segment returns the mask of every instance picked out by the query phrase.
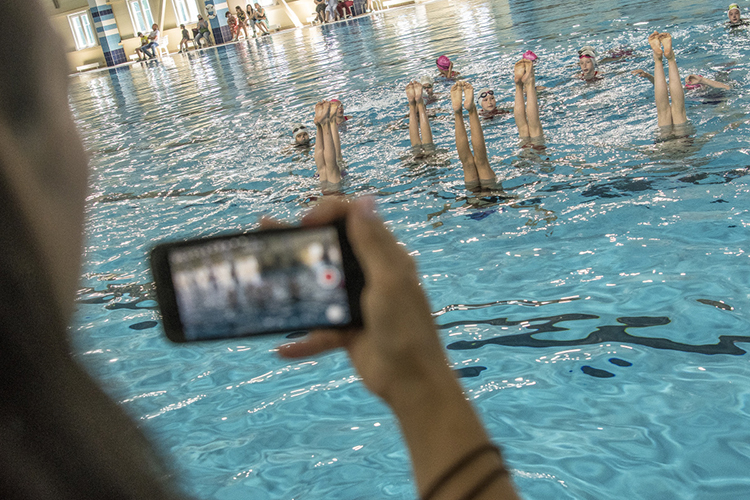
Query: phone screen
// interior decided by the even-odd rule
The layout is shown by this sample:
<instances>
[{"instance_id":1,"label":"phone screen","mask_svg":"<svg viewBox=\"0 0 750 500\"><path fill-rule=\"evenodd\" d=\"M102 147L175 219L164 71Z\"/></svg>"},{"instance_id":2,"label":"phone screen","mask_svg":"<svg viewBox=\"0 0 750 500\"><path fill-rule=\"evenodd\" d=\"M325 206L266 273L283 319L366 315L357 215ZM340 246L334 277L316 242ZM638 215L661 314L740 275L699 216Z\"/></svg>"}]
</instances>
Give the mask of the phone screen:
<instances>
[{"instance_id":1,"label":"phone screen","mask_svg":"<svg viewBox=\"0 0 750 500\"><path fill-rule=\"evenodd\" d=\"M345 254L351 253L348 244L342 246L342 225L269 231L167 245L155 254L166 260L171 285L164 287L157 276L157 291L167 333L172 340L185 341L235 337L263 333L346 326L359 322L358 297L347 285L347 276L353 273L345 261ZM166 310L162 302L171 303L173 298L176 312ZM169 299L162 301L165 287L170 293ZM181 332L174 333L177 317Z\"/></svg>"}]
</instances>

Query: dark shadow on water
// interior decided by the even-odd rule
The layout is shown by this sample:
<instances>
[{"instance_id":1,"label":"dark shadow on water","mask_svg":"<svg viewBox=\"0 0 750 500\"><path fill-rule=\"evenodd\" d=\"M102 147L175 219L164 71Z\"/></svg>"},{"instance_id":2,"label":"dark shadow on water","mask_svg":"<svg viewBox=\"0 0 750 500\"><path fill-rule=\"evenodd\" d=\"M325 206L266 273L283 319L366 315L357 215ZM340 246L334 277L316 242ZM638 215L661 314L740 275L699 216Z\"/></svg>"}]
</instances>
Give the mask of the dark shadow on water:
<instances>
[{"instance_id":1,"label":"dark shadow on water","mask_svg":"<svg viewBox=\"0 0 750 500\"><path fill-rule=\"evenodd\" d=\"M721 335L717 344L708 344L696 345L677 342L668 339L652 337L641 337L630 334L626 329L662 326L670 323L670 318L658 316L624 317L617 318L618 325L605 325L599 326L584 338L571 340L536 339L535 334L569 330L565 327L557 326L559 322L599 318L598 316L586 314L565 314L553 316L511 321L503 317L485 320L463 320L437 326L442 330L462 325L486 324L496 326L516 326L527 323L532 323L525 327L531 331L527 333L495 337L487 340L453 342L446 347L450 350L465 350L476 349L492 344L501 346L543 348L554 347L571 347L611 342L640 345L657 349L712 355L720 354L735 355L742 355L748 352L735 345L740 342L750 342L750 336Z\"/></svg>"}]
</instances>

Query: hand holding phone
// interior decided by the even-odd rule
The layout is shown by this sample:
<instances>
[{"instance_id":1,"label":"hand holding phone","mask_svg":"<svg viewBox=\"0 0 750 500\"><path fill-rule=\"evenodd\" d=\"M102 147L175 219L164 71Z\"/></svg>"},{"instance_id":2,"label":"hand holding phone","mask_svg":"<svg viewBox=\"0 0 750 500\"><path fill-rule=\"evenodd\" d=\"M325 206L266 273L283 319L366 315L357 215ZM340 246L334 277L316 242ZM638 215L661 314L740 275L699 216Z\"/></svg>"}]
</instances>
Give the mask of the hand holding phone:
<instances>
[{"instance_id":1,"label":"hand holding phone","mask_svg":"<svg viewBox=\"0 0 750 500\"><path fill-rule=\"evenodd\" d=\"M363 284L362 273L348 243L344 220L337 220L323 226L284 228L162 244L153 249L151 259L159 305L162 312L164 328L169 339L178 342L236 337L276 332L285 332L318 328L342 328L362 326L359 298Z\"/></svg>"}]
</instances>

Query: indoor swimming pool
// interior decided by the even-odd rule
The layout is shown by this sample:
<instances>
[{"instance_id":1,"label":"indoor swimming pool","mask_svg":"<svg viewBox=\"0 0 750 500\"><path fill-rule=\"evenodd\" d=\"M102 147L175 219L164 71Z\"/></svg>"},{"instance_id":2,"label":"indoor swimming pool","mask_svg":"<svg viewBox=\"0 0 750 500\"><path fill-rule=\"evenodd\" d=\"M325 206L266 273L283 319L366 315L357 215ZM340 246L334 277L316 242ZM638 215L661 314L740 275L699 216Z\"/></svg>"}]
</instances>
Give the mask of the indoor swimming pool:
<instances>
[{"instance_id":1,"label":"indoor swimming pool","mask_svg":"<svg viewBox=\"0 0 750 500\"><path fill-rule=\"evenodd\" d=\"M292 123L312 124L312 106L321 99L340 98L350 119L340 136L348 173L342 188L347 195L374 195L381 216L414 256L452 365L504 455L516 485L525 499L738 499L750 491L750 356L750 244L748 238L750 176L749 74L750 28L727 29L725 8L706 1L438 0L330 25L301 29L155 61L71 77L70 104L91 160L84 263L72 336L76 356L156 443L185 489L199 499L337 499L416 498L407 452L392 414L362 386L343 352L294 363L277 357L273 349L288 339L281 335L186 345L171 344L162 334L147 254L156 242L227 233L255 227L262 214L293 222L320 199L312 152L290 147ZM437 80L432 129L438 154L424 161L411 158L404 86L425 74L436 75L435 58L445 53L475 89L494 88L500 107L513 107L512 65L527 49L535 52L541 119L546 139L544 148L521 147L511 114L482 122L490 160L507 196L476 196L466 191L454 140L448 81ZM653 86L630 71L654 68L646 36L655 30L671 32L682 77L695 73L731 84L731 90L688 90L685 105L695 133L665 142L658 137ZM578 48L590 44L600 53L632 51L630 57L600 66L605 79L589 84L575 78Z\"/></svg>"}]
</instances>

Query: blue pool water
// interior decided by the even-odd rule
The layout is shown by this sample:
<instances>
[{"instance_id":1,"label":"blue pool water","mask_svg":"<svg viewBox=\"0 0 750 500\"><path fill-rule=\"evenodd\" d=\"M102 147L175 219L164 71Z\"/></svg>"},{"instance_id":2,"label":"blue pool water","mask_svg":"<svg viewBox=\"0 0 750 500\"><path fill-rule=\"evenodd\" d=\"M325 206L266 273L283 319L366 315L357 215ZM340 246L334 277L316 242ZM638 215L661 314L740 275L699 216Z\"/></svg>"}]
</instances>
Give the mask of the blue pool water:
<instances>
[{"instance_id":1,"label":"blue pool water","mask_svg":"<svg viewBox=\"0 0 750 500\"><path fill-rule=\"evenodd\" d=\"M292 222L318 198L312 155L289 150L291 122L311 123L313 103L338 96L351 118L341 139L349 170L346 193L375 195L382 215L415 257L451 362L497 443L502 445L516 484L526 499L738 499L750 489L750 365L750 313L748 104L750 30L726 30L724 8L707 1L660 2L440 0L334 25L294 31L139 66L72 77L71 106L92 159L84 265L77 315L71 330L76 355L156 442L188 491L201 498L309 499L414 498L407 453L388 409L365 391L342 353L295 363L279 360L272 351L286 338L277 336L184 346L169 345L161 331L146 257L156 241L219 234L254 226L263 213ZM502 104L512 105L512 65L528 48L538 53L537 82L550 88L539 96L547 150L521 149L511 117L484 123L490 159L511 200L477 199L466 193L455 147L446 84L439 83L433 132L440 155L422 164L410 159L404 85L433 70L435 57L446 52L475 88L494 87ZM733 90L687 93L687 111L696 133L678 141L659 142L651 84L630 74L635 68L653 69L645 37L654 30L672 32L681 71L732 82ZM607 78L590 86L572 78L579 46L592 44L601 52L630 47L633 57L602 66Z\"/></svg>"}]
</instances>

